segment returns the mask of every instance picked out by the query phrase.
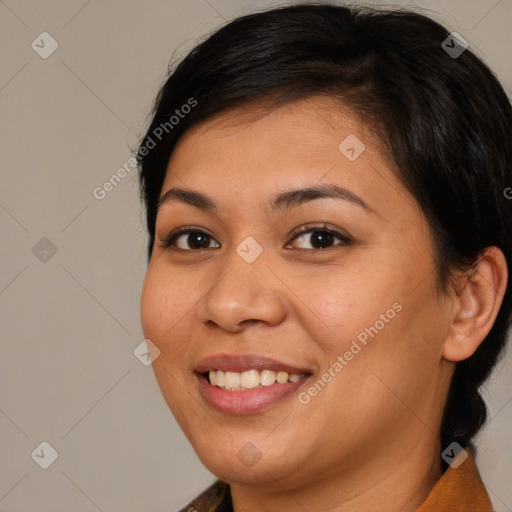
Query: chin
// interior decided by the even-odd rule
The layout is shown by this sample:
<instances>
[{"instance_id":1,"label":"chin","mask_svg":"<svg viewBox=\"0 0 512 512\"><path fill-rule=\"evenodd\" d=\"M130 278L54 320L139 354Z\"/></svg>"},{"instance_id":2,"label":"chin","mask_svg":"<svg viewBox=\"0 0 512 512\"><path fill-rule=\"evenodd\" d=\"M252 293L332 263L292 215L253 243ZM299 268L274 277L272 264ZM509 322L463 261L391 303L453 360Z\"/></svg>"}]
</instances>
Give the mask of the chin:
<instances>
[{"instance_id":1,"label":"chin","mask_svg":"<svg viewBox=\"0 0 512 512\"><path fill-rule=\"evenodd\" d=\"M189 437L192 446L203 465L218 478L229 483L235 482L242 484L275 484L276 480L291 478L301 464L295 452L295 457L290 458L290 450L283 442L277 446L273 443L264 445L264 436L257 447L258 440L254 440L254 436L247 436L247 440L240 436L226 434L223 440L219 439L201 439L201 441L194 440L193 436Z\"/></svg>"},{"instance_id":2,"label":"chin","mask_svg":"<svg viewBox=\"0 0 512 512\"><path fill-rule=\"evenodd\" d=\"M203 456L198 455L204 466L220 480L230 483L246 484L250 485L261 484L270 484L272 488L276 485L276 481L288 476L288 472L274 458L264 461L263 458L251 465L252 463L246 464L239 461L235 453L232 456L212 457L210 453Z\"/></svg>"}]
</instances>

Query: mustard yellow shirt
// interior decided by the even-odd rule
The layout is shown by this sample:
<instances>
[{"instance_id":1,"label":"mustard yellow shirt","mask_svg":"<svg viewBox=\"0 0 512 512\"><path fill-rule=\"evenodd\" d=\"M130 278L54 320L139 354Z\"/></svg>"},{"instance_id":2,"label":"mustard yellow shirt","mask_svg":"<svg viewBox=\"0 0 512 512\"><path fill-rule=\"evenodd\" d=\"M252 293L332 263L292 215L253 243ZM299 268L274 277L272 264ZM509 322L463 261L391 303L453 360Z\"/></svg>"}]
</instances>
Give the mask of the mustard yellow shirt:
<instances>
[{"instance_id":1,"label":"mustard yellow shirt","mask_svg":"<svg viewBox=\"0 0 512 512\"><path fill-rule=\"evenodd\" d=\"M473 454L468 449L468 457L461 465L456 468L449 466L434 486L424 503L415 512L493 512L492 505L476 465ZM218 480L179 512L233 512L231 497L228 484Z\"/></svg>"}]
</instances>

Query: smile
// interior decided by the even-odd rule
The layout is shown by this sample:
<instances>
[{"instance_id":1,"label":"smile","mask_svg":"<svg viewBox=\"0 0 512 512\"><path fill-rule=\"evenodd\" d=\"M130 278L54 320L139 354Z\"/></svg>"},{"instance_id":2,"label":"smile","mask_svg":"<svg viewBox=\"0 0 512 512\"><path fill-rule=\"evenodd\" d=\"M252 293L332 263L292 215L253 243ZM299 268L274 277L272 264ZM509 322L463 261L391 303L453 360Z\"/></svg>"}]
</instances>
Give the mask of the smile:
<instances>
[{"instance_id":1,"label":"smile","mask_svg":"<svg viewBox=\"0 0 512 512\"><path fill-rule=\"evenodd\" d=\"M194 374L199 386L199 391L206 402L215 409L222 412L238 415L253 414L263 412L297 391L312 375L312 371L302 367L291 365L262 356L248 355L232 355L220 354L204 359L196 368Z\"/></svg>"},{"instance_id":2,"label":"smile","mask_svg":"<svg viewBox=\"0 0 512 512\"><path fill-rule=\"evenodd\" d=\"M266 386L270 386L276 383L281 384L285 384L289 382L293 383L298 381L306 375L304 374L290 373L283 371L277 372L265 369L260 372L254 368L250 370L242 372L219 371L211 370L206 374L210 384L227 390L240 390L257 389Z\"/></svg>"}]
</instances>

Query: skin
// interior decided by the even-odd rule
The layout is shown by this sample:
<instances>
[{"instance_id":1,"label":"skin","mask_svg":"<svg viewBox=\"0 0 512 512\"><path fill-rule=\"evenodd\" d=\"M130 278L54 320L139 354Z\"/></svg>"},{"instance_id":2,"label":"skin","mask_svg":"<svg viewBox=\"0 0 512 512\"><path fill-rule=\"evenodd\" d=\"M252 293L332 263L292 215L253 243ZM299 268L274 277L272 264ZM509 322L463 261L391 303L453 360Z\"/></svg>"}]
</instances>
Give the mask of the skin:
<instances>
[{"instance_id":1,"label":"skin","mask_svg":"<svg viewBox=\"0 0 512 512\"><path fill-rule=\"evenodd\" d=\"M144 334L162 351L152 365L165 400L204 465L218 477L230 483L235 512L315 510L352 512L374 510L377 502L381 511L413 511L424 501L441 474L439 431L443 407L456 361L469 357L487 335L500 307L507 280L506 262L499 248L488 248L471 278L458 274L445 294L436 280L430 228L417 202L396 177L377 136L344 107L328 98L316 97L286 105L254 120L255 109L247 108L223 114L193 127L181 138L171 157L161 196L172 187L190 188L208 195L218 204L215 214L175 200L160 206L156 223L156 240L142 292L141 315ZM201 397L193 371L201 359L219 353L259 354L312 370L311 383L261 413L242 416L219 412ZM319 198L270 216L264 208L267 202L282 190L331 183L347 188L362 199L372 212L343 199ZM296 396L324 374L365 328L372 326L396 302L403 307L306 406ZM204 249L190 248L188 234L179 237L179 248L161 248L160 243L170 231L181 226L192 226L212 235ZM348 134L355 134L367 147L355 161L349 161L337 147ZM314 235L324 224L354 241L348 245L335 238L327 249L316 248ZM263 253L250 265L236 253L237 246L250 235L262 246ZM236 454L249 442L262 458L249 468ZM316 225L301 238L293 238L289 232L310 222Z\"/></svg>"}]
</instances>

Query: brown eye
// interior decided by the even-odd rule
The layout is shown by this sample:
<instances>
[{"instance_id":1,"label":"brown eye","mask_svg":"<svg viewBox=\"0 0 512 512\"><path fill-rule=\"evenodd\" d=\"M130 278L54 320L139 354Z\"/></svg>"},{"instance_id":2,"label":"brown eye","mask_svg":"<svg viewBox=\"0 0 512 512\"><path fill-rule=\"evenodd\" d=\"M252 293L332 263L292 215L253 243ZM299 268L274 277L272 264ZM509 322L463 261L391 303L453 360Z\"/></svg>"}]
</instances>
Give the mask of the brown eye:
<instances>
[{"instance_id":1,"label":"brown eye","mask_svg":"<svg viewBox=\"0 0 512 512\"><path fill-rule=\"evenodd\" d=\"M161 246L166 249L171 248L175 248L179 250L190 251L201 249L208 249L210 242L215 241L206 231L198 230L184 229L177 232L172 232L161 242ZM220 248L220 245L216 246Z\"/></svg>"},{"instance_id":2,"label":"brown eye","mask_svg":"<svg viewBox=\"0 0 512 512\"><path fill-rule=\"evenodd\" d=\"M324 250L339 245L348 245L352 243L352 240L337 231L323 227L318 227L315 229L309 229L298 232L291 241L297 240L301 243L308 243L312 245L312 249L305 247L299 247L300 249L313 250ZM285 248L293 248L290 243ZM339 242L335 243L337 239Z\"/></svg>"}]
</instances>

